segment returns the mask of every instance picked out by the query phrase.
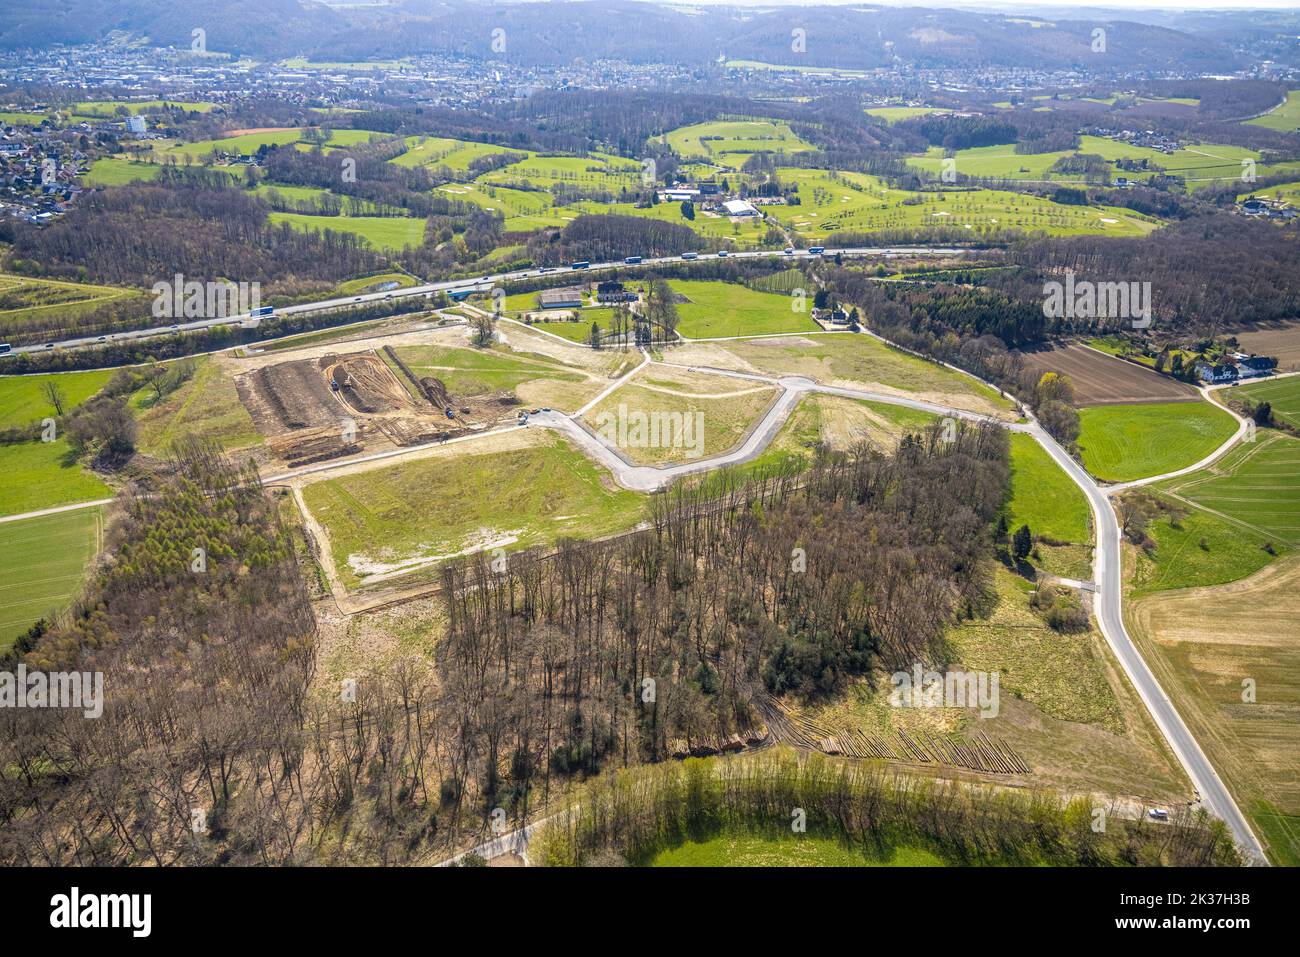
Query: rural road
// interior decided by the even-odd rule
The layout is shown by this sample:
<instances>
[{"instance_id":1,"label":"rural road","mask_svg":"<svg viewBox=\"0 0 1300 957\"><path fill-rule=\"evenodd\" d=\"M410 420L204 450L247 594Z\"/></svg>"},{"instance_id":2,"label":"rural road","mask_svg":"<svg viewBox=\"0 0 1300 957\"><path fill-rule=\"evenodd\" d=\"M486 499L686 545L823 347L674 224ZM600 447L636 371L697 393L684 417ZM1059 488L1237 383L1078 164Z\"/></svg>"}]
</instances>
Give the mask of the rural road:
<instances>
[{"instance_id":1,"label":"rural road","mask_svg":"<svg viewBox=\"0 0 1300 957\"><path fill-rule=\"evenodd\" d=\"M552 275L566 275L576 271L568 267L535 268L474 278L445 281L387 291L298 304L275 308L275 316L291 315L420 296L431 296L439 292L466 291L487 292L495 285ZM238 325L254 317L244 314L177 322L112 334L104 337L92 336L67 339L46 344L15 347L10 354L42 352L57 349L92 347L105 343L190 332L220 326ZM827 249L823 255L830 257L859 258L866 256L948 256L969 254L977 250L958 247L862 247ZM787 255L783 250L752 250L725 254L701 254L694 261L707 261L722 258L746 259L763 258L786 258L803 261L813 258L805 249ZM611 269L641 269L683 261L680 256L649 258L633 265L622 261L594 263L582 270L583 274Z\"/></svg>"}]
</instances>

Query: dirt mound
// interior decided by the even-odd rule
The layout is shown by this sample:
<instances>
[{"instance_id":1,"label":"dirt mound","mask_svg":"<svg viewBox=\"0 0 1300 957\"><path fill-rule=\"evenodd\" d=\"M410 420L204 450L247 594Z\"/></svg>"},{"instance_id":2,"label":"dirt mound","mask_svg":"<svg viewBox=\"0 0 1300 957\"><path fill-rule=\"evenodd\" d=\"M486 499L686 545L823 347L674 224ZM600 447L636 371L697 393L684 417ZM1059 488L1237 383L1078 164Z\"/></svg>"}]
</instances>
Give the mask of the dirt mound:
<instances>
[{"instance_id":1,"label":"dirt mound","mask_svg":"<svg viewBox=\"0 0 1300 957\"><path fill-rule=\"evenodd\" d=\"M370 414L409 411L415 411L418 407L408 391L398 379L388 365L374 353L361 353L334 360L331 356L321 360L333 389L355 411Z\"/></svg>"},{"instance_id":2,"label":"dirt mound","mask_svg":"<svg viewBox=\"0 0 1300 957\"><path fill-rule=\"evenodd\" d=\"M298 360L265 367L235 380L238 393L262 434L270 436L299 429L326 427L337 423L344 411L333 397L317 362L312 360Z\"/></svg>"}]
</instances>

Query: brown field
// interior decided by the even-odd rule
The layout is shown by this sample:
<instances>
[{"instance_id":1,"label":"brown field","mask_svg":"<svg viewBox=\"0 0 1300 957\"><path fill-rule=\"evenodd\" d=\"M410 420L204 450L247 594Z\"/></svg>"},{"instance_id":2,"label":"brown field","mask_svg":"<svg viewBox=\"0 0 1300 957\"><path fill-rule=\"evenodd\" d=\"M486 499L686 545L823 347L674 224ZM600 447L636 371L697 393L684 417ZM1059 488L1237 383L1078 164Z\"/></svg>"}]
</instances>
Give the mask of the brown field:
<instances>
[{"instance_id":1,"label":"brown field","mask_svg":"<svg viewBox=\"0 0 1300 957\"><path fill-rule=\"evenodd\" d=\"M1128 613L1146 657L1238 801L1277 863L1296 864L1300 859L1300 778L1295 771L1300 758L1300 645L1294 624L1300 611L1300 556L1289 556L1274 562L1250 577L1224 585L1164 592L1133 602ZM1255 702L1243 701L1243 682L1254 682Z\"/></svg>"},{"instance_id":2,"label":"brown field","mask_svg":"<svg viewBox=\"0 0 1300 957\"><path fill-rule=\"evenodd\" d=\"M1187 401L1197 401L1200 395L1193 386L1162 375L1154 371L1074 343L1043 346L1021 352L1026 367L1042 372L1055 371L1069 376L1073 380L1079 406Z\"/></svg>"},{"instance_id":3,"label":"brown field","mask_svg":"<svg viewBox=\"0 0 1300 957\"><path fill-rule=\"evenodd\" d=\"M1230 332L1237 337L1243 351L1276 357L1278 361L1278 371L1300 371L1300 319L1265 323L1255 323Z\"/></svg>"}]
</instances>

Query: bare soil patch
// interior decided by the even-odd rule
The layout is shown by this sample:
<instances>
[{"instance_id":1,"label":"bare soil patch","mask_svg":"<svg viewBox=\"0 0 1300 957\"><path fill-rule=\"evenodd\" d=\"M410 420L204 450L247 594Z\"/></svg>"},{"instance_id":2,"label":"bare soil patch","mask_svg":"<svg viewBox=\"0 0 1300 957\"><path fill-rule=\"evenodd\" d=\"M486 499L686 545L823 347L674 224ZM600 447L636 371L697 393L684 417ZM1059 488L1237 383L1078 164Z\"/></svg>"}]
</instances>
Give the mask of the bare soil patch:
<instances>
[{"instance_id":1,"label":"bare soil patch","mask_svg":"<svg viewBox=\"0 0 1300 957\"><path fill-rule=\"evenodd\" d=\"M1132 363L1105 354L1075 343L1049 345L1021 351L1026 367L1042 373L1053 371L1069 376L1074 383L1079 406L1095 405L1193 401L1199 401L1199 394L1194 387Z\"/></svg>"},{"instance_id":2,"label":"bare soil patch","mask_svg":"<svg viewBox=\"0 0 1300 957\"><path fill-rule=\"evenodd\" d=\"M1300 371L1300 319L1270 322L1254 323L1232 331L1245 352L1276 357L1278 361L1278 371Z\"/></svg>"}]
</instances>

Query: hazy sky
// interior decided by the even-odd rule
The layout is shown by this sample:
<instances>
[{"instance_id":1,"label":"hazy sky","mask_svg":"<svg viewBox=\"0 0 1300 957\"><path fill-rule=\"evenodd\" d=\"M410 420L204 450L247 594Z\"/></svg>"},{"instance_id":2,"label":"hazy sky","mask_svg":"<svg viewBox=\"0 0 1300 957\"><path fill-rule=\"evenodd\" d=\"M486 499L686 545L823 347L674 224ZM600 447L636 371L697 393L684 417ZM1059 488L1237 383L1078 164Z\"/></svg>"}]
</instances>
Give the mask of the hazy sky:
<instances>
[{"instance_id":1,"label":"hazy sky","mask_svg":"<svg viewBox=\"0 0 1300 957\"><path fill-rule=\"evenodd\" d=\"M1159 9L1163 10L1264 9L1300 9L1300 0L1135 0L1131 2L1117 0L1101 3L1089 3L1076 0L995 0L991 2L978 2L974 0L649 0L655 2L677 5L770 6L881 5L892 6L957 7L968 9L985 9L991 12L1004 12L1017 9L1040 10L1056 7L1113 11L1120 16L1123 12Z\"/></svg>"}]
</instances>

